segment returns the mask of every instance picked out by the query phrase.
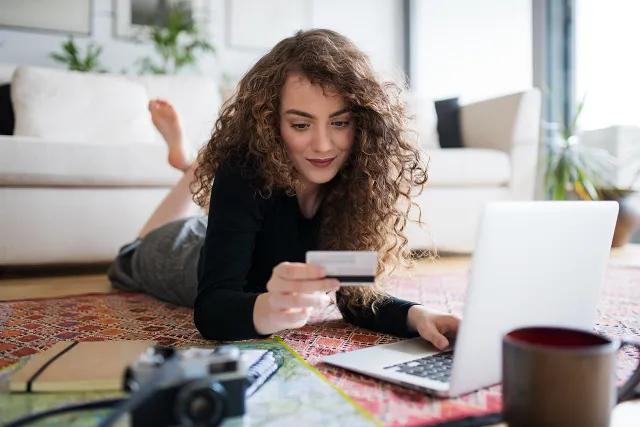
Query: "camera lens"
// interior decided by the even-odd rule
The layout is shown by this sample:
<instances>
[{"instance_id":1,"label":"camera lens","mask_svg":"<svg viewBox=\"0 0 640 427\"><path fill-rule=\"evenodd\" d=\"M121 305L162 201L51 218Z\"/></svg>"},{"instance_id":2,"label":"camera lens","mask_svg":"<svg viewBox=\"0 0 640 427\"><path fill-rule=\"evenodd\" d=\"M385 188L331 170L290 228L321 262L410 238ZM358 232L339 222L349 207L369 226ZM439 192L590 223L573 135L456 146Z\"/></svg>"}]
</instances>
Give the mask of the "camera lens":
<instances>
[{"instance_id":1,"label":"camera lens","mask_svg":"<svg viewBox=\"0 0 640 427\"><path fill-rule=\"evenodd\" d=\"M222 421L227 403L227 396L226 391L220 383L212 379L204 378L186 384L182 387L177 396L175 410L176 418L180 421L181 425L190 426L217 426Z\"/></svg>"}]
</instances>

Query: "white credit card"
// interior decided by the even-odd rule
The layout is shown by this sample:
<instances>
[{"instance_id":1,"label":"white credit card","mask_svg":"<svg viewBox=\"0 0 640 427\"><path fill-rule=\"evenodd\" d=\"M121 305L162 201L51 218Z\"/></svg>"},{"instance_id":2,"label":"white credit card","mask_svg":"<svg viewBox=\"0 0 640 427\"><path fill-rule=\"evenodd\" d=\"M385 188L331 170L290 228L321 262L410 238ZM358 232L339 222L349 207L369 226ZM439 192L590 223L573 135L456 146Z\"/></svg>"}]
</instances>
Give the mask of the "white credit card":
<instances>
[{"instance_id":1,"label":"white credit card","mask_svg":"<svg viewBox=\"0 0 640 427\"><path fill-rule=\"evenodd\" d=\"M312 264L320 266L325 269L327 278L334 278L339 280L342 286L366 286L374 283L377 266L377 253L374 251L308 251L306 254L306 262Z\"/></svg>"}]
</instances>

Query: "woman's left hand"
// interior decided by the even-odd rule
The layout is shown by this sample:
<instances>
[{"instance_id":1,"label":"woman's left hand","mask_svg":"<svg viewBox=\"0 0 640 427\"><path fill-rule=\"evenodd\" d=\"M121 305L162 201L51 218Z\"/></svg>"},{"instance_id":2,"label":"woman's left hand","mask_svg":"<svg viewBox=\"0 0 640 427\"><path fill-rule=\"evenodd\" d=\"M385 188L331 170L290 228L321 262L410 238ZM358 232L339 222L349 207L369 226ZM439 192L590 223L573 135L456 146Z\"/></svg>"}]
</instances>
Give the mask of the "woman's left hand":
<instances>
[{"instance_id":1,"label":"woman's left hand","mask_svg":"<svg viewBox=\"0 0 640 427\"><path fill-rule=\"evenodd\" d=\"M457 333L460 321L458 317L449 314L441 313L429 310L421 305L414 305L408 310L407 321L409 329L413 331L417 331L422 337L431 343L440 350L443 350L449 346L449 338L454 337Z\"/></svg>"}]
</instances>

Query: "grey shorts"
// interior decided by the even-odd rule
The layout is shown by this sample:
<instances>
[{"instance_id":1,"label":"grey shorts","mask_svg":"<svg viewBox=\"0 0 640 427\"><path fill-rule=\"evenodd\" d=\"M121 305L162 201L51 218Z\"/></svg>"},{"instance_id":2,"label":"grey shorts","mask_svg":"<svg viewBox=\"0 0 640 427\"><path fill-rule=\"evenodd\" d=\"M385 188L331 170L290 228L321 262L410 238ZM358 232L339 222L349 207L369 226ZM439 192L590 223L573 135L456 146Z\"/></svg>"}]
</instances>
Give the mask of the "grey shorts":
<instances>
[{"instance_id":1,"label":"grey shorts","mask_svg":"<svg viewBox=\"0 0 640 427\"><path fill-rule=\"evenodd\" d=\"M117 256L108 269L108 276L114 287L127 291L145 292L165 301L184 306L193 307L197 291L197 268L200 251L206 235L207 216L193 216L166 224L152 231L141 239L139 238L121 247Z\"/></svg>"}]
</instances>

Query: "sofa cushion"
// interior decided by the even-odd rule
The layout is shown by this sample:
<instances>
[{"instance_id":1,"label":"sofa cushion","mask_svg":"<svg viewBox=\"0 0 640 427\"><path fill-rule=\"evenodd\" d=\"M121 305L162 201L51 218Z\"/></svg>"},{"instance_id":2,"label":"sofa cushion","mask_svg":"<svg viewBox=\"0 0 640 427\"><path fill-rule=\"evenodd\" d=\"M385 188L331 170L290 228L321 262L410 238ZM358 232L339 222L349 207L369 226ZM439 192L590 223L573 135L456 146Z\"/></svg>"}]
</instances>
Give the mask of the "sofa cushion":
<instances>
[{"instance_id":1,"label":"sofa cushion","mask_svg":"<svg viewBox=\"0 0 640 427\"><path fill-rule=\"evenodd\" d=\"M183 131L189 144L197 149L208 141L221 104L220 92L215 80L210 78L197 76L170 75L152 76L143 76L129 77L129 79L142 85L145 89L149 99L160 98L170 102L179 114ZM162 137L154 128L156 139L162 142Z\"/></svg>"},{"instance_id":2,"label":"sofa cushion","mask_svg":"<svg viewBox=\"0 0 640 427\"><path fill-rule=\"evenodd\" d=\"M425 152L429 163L428 168L429 178L427 187L472 186L501 186L509 184L511 172L509 155L501 151L489 149L457 148L447 149L429 150Z\"/></svg>"},{"instance_id":3,"label":"sofa cushion","mask_svg":"<svg viewBox=\"0 0 640 427\"><path fill-rule=\"evenodd\" d=\"M14 74L11 87L11 94L15 117L15 135L38 137L61 141L114 143L129 142L154 142L154 130L147 107L148 97L143 87L120 76L87 73L32 67L19 67Z\"/></svg>"},{"instance_id":4,"label":"sofa cushion","mask_svg":"<svg viewBox=\"0 0 640 427\"><path fill-rule=\"evenodd\" d=\"M5 186L172 186L182 174L168 165L166 144L134 143L124 144L78 143L28 137L0 137L0 185Z\"/></svg>"}]
</instances>

